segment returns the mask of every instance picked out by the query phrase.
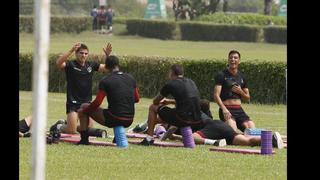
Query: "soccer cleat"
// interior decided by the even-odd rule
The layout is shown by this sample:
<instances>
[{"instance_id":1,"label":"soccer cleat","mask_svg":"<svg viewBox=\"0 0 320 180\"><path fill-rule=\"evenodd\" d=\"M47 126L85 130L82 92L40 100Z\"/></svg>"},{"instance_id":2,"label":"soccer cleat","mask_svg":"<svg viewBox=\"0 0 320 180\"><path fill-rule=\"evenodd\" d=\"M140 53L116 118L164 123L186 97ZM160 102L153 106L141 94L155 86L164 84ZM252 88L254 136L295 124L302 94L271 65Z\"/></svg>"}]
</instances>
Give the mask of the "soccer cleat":
<instances>
[{"instance_id":1,"label":"soccer cleat","mask_svg":"<svg viewBox=\"0 0 320 180\"><path fill-rule=\"evenodd\" d=\"M171 138L172 134L178 129L176 126L170 126L169 128L165 133L161 134L159 139L161 140L159 141L164 141L168 138Z\"/></svg>"},{"instance_id":2,"label":"soccer cleat","mask_svg":"<svg viewBox=\"0 0 320 180\"><path fill-rule=\"evenodd\" d=\"M216 146L220 147L228 145L227 144L225 139L218 139L220 140L216 140L213 145Z\"/></svg>"},{"instance_id":3,"label":"soccer cleat","mask_svg":"<svg viewBox=\"0 0 320 180\"><path fill-rule=\"evenodd\" d=\"M143 141L140 142L139 145L149 146L154 144L154 140L153 139L149 141L148 142L147 138L144 138Z\"/></svg>"},{"instance_id":4,"label":"soccer cleat","mask_svg":"<svg viewBox=\"0 0 320 180\"><path fill-rule=\"evenodd\" d=\"M50 132L52 132L58 130L57 127L57 125L62 124L66 124L66 121L63 119L59 119L55 124L50 127Z\"/></svg>"},{"instance_id":5,"label":"soccer cleat","mask_svg":"<svg viewBox=\"0 0 320 180\"><path fill-rule=\"evenodd\" d=\"M129 133L145 133L147 131L148 127L147 126L147 122L143 122L145 123L141 123L137 125L133 128L128 130Z\"/></svg>"},{"instance_id":6,"label":"soccer cleat","mask_svg":"<svg viewBox=\"0 0 320 180\"><path fill-rule=\"evenodd\" d=\"M273 147L275 147L279 149L280 149L284 148L284 144L281 136L279 132L275 132L272 137L272 141Z\"/></svg>"},{"instance_id":7,"label":"soccer cleat","mask_svg":"<svg viewBox=\"0 0 320 180\"><path fill-rule=\"evenodd\" d=\"M31 132L27 132L23 134L23 137L31 137Z\"/></svg>"}]
</instances>

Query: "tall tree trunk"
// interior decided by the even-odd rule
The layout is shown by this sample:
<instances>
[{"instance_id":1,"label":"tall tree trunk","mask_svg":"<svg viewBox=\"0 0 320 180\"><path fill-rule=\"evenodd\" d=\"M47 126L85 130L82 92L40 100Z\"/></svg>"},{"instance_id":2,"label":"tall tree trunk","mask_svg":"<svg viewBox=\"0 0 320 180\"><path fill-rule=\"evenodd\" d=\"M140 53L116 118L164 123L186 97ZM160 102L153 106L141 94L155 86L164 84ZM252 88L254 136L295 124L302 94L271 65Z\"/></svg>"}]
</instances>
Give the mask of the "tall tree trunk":
<instances>
[{"instance_id":1,"label":"tall tree trunk","mask_svg":"<svg viewBox=\"0 0 320 180\"><path fill-rule=\"evenodd\" d=\"M227 12L228 10L228 0L224 0L223 5L223 12Z\"/></svg>"},{"instance_id":2,"label":"tall tree trunk","mask_svg":"<svg viewBox=\"0 0 320 180\"><path fill-rule=\"evenodd\" d=\"M272 5L272 0L264 0L264 14L267 15L271 15Z\"/></svg>"}]
</instances>

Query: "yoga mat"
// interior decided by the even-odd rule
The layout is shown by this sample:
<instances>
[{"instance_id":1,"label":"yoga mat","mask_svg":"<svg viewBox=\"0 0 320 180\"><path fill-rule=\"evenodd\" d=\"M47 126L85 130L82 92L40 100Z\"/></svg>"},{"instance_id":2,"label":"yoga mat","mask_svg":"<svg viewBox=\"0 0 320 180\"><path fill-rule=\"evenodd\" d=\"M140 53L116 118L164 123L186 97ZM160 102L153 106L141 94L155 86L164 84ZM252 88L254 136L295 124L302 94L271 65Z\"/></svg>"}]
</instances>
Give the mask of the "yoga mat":
<instances>
[{"instance_id":1,"label":"yoga mat","mask_svg":"<svg viewBox=\"0 0 320 180\"><path fill-rule=\"evenodd\" d=\"M259 149L248 149L232 148L211 148L208 150L213 151L227 152L234 153L250 154L255 154L264 155L262 154L261 154L261 150ZM276 151L272 151L272 154L276 153L274 152Z\"/></svg>"},{"instance_id":2,"label":"yoga mat","mask_svg":"<svg viewBox=\"0 0 320 180\"><path fill-rule=\"evenodd\" d=\"M181 143L170 142L154 141L154 145L153 143L154 146L167 147L183 147L185 146ZM138 144L142 141L140 140L128 140L129 143L134 144Z\"/></svg>"},{"instance_id":3,"label":"yoga mat","mask_svg":"<svg viewBox=\"0 0 320 180\"><path fill-rule=\"evenodd\" d=\"M101 141L93 140L89 140L90 145L105 146L116 146L116 144L109 142ZM80 140L80 138L74 137L68 137L66 138L60 138L60 141L73 143L75 144L79 142Z\"/></svg>"}]
</instances>

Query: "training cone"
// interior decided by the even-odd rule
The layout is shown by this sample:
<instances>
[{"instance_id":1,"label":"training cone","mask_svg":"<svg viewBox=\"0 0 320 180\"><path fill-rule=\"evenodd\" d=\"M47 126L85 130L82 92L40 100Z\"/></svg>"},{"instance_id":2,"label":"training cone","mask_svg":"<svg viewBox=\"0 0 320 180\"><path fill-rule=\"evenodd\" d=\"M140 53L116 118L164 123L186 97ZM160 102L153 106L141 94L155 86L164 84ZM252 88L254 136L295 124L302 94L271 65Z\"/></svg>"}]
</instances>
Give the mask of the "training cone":
<instances>
[{"instance_id":1,"label":"training cone","mask_svg":"<svg viewBox=\"0 0 320 180\"><path fill-rule=\"evenodd\" d=\"M114 127L114 132L116 143L117 146L121 148L127 148L128 146L128 141L126 135L125 130L123 126L118 126Z\"/></svg>"},{"instance_id":2,"label":"training cone","mask_svg":"<svg viewBox=\"0 0 320 180\"><path fill-rule=\"evenodd\" d=\"M194 139L192 135L192 130L190 126L185 126L187 127L182 127L180 131L181 131L181 133L183 140L184 147L189 148L195 148L195 143Z\"/></svg>"}]
</instances>

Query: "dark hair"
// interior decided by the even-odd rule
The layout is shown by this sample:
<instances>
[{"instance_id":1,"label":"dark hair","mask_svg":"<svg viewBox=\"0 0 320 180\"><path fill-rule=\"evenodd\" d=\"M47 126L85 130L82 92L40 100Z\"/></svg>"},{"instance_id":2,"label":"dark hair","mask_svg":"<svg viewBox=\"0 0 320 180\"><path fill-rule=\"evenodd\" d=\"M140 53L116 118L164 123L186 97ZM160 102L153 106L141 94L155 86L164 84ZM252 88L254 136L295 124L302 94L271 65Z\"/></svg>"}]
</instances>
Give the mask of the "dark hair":
<instances>
[{"instance_id":1,"label":"dark hair","mask_svg":"<svg viewBox=\"0 0 320 180\"><path fill-rule=\"evenodd\" d=\"M182 66L183 65L175 64L170 67L172 68L170 68L174 75L178 76L179 75L183 75L184 74L184 70Z\"/></svg>"},{"instance_id":2,"label":"dark hair","mask_svg":"<svg viewBox=\"0 0 320 180\"><path fill-rule=\"evenodd\" d=\"M88 47L84 44L81 43L80 47L76 50L76 53L78 53L81 49L85 49L89 51Z\"/></svg>"},{"instance_id":3,"label":"dark hair","mask_svg":"<svg viewBox=\"0 0 320 180\"><path fill-rule=\"evenodd\" d=\"M109 56L106 58L105 63L106 68L110 69L114 69L116 67L114 66L119 66L119 61L118 57L117 57L113 55Z\"/></svg>"},{"instance_id":4,"label":"dark hair","mask_svg":"<svg viewBox=\"0 0 320 180\"><path fill-rule=\"evenodd\" d=\"M240 59L241 57L240 53L236 50L231 50L228 55L228 57L232 54L236 54L234 53L238 54L238 55Z\"/></svg>"}]
</instances>

